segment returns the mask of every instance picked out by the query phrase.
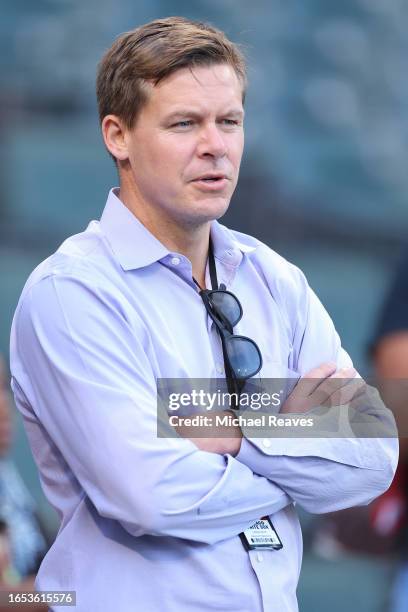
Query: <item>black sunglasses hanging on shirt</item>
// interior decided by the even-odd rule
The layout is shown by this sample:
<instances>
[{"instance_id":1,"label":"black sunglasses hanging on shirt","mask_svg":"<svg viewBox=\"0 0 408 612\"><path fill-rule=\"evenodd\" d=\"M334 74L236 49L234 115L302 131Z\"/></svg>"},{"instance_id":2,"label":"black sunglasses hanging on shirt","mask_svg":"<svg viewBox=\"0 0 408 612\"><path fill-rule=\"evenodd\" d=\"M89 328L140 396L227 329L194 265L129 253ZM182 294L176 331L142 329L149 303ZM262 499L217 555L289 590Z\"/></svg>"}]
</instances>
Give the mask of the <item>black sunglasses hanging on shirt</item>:
<instances>
[{"instance_id":1,"label":"black sunglasses hanging on shirt","mask_svg":"<svg viewBox=\"0 0 408 612\"><path fill-rule=\"evenodd\" d=\"M253 340L245 336L233 334L233 328L241 319L243 315L242 307L237 297L226 289L222 283L218 289L216 269L211 240L210 239L209 250L209 266L212 290L201 289L197 281L193 279L200 290L200 294L209 315L214 322L221 338L228 389L233 398L239 397L246 380L258 373L262 366L262 356L258 346ZM262 549L279 550L283 547L282 543L268 515L264 516L239 535L246 550L258 550ZM239 408L239 400L229 407L236 409Z\"/></svg>"},{"instance_id":2,"label":"black sunglasses hanging on shirt","mask_svg":"<svg viewBox=\"0 0 408 612\"><path fill-rule=\"evenodd\" d=\"M222 283L218 289L218 282L212 244L210 239L209 248L209 267L212 289L201 289L195 278L193 280L200 289L200 294L208 314L214 322L216 326L221 339L227 383L229 393L240 394L246 380L256 375L262 367L262 356L259 348L255 342L248 337L234 334L233 329L241 319L243 315L243 309L237 297L225 288ZM238 408L235 404L231 407Z\"/></svg>"}]
</instances>

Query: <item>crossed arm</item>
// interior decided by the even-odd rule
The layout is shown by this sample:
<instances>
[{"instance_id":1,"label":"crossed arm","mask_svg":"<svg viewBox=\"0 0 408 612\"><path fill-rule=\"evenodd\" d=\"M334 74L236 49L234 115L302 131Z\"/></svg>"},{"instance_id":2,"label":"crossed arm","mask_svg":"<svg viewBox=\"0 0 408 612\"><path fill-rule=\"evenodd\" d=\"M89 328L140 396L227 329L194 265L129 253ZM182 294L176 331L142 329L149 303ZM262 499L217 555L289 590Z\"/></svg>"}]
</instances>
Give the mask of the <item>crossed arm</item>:
<instances>
[{"instance_id":1,"label":"crossed arm","mask_svg":"<svg viewBox=\"0 0 408 612\"><path fill-rule=\"evenodd\" d=\"M73 475L101 515L118 520L130 534L137 536L145 533L179 537L209 543L235 536L260 516L276 512L294 501L314 512L325 512L356 504L367 503L389 486L395 468L396 454L395 441L372 440L367 448L362 440L344 441L339 446L328 440L313 446L313 440L273 440L267 453L256 441L236 438L231 441L220 441L221 447L201 448L190 440L178 438L158 438L156 432L156 385L143 330L130 329L128 321L117 312L112 298L101 289L85 286L76 279L68 277L47 277L28 292L15 319L12 341L15 347L15 356L12 363L13 387L19 406L34 406L33 419L38 419Z\"/></svg>"},{"instance_id":2,"label":"crossed arm","mask_svg":"<svg viewBox=\"0 0 408 612\"><path fill-rule=\"evenodd\" d=\"M371 411L379 421L375 426L377 431L384 431L387 438L349 438L344 436L321 438L274 438L263 440L258 438L246 439L238 426L231 429L231 438L193 438L194 443L202 450L220 454L229 453L252 469L254 473L262 475L279 485L295 501L305 509L313 513L323 513L368 503L389 487L395 470L395 451L397 443L393 417L377 396L373 406L367 405L373 396L366 392L366 385L361 378L354 378L356 371L349 367L338 370L335 363L327 363L314 368L300 379L280 410L281 415L305 413L322 405L332 409L338 406L353 405L353 400L359 397L365 401L365 409Z\"/></svg>"}]
</instances>

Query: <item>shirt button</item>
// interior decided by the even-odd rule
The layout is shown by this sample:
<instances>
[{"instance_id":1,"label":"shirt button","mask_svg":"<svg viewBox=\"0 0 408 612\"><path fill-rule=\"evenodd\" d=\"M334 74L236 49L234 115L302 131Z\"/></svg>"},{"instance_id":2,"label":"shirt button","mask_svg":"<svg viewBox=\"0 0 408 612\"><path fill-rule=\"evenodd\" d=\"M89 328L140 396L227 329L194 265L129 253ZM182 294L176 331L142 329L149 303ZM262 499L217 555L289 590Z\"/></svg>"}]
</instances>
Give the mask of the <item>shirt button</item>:
<instances>
[{"instance_id":1,"label":"shirt button","mask_svg":"<svg viewBox=\"0 0 408 612\"><path fill-rule=\"evenodd\" d=\"M172 257L171 262L172 264L176 266L180 264L180 260L181 261L179 257Z\"/></svg>"},{"instance_id":2,"label":"shirt button","mask_svg":"<svg viewBox=\"0 0 408 612\"><path fill-rule=\"evenodd\" d=\"M269 448L271 445L271 441L268 439L264 439L262 443L265 448Z\"/></svg>"},{"instance_id":3,"label":"shirt button","mask_svg":"<svg viewBox=\"0 0 408 612\"><path fill-rule=\"evenodd\" d=\"M216 367L218 373L221 374L224 372L224 369L222 364L218 363Z\"/></svg>"},{"instance_id":4,"label":"shirt button","mask_svg":"<svg viewBox=\"0 0 408 612\"><path fill-rule=\"evenodd\" d=\"M263 556L261 552L258 552L256 556L257 561L260 563L263 561Z\"/></svg>"}]
</instances>

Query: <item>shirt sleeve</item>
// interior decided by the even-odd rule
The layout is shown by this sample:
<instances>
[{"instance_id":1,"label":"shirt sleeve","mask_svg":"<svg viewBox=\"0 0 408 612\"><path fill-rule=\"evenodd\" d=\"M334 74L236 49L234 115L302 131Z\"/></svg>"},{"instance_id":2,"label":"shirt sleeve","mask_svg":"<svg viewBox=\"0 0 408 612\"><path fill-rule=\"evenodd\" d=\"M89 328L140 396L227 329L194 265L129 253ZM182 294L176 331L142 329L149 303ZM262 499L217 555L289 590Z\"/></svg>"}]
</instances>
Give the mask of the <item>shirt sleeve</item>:
<instances>
[{"instance_id":1,"label":"shirt sleeve","mask_svg":"<svg viewBox=\"0 0 408 612\"><path fill-rule=\"evenodd\" d=\"M58 274L42 279L26 292L17 310L13 326L12 345L12 373L14 381L23 391L36 415L86 494L102 516L118 520L131 535L167 535L210 543L235 536L260 516L278 511L292 502L288 495L276 484L229 455L223 456L202 451L186 438L157 438L156 380L149 355L148 332L143 325L129 320L113 291L67 275Z\"/></svg>"},{"instance_id":2,"label":"shirt sleeve","mask_svg":"<svg viewBox=\"0 0 408 612\"><path fill-rule=\"evenodd\" d=\"M359 403L358 410L364 415L363 424L359 423L355 413L347 411L351 406L345 406L343 412L349 425L348 434L341 433L336 437L332 435L315 437L292 437L250 438L243 440L240 451L236 458L252 469L254 473L263 475L275 482L306 510L313 513L325 513L357 505L367 504L390 487L398 461L398 438L393 415L384 405L376 390L364 394L364 401ZM324 362L336 362L339 369L352 366L352 361L341 345L339 337L327 312L301 274L301 288L297 287L297 297L292 299L292 306L297 312L293 340L294 368L301 377L313 368ZM364 427L370 427L370 432L365 434Z\"/></svg>"}]
</instances>

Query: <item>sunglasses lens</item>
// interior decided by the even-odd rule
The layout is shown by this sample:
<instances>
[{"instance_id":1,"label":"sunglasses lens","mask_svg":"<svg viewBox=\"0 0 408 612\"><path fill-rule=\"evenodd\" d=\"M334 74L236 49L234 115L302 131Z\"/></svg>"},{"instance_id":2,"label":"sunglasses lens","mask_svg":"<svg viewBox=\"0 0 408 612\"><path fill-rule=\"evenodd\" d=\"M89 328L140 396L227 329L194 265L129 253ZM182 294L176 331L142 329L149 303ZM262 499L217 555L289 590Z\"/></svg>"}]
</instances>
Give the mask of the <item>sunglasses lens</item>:
<instances>
[{"instance_id":1,"label":"sunglasses lens","mask_svg":"<svg viewBox=\"0 0 408 612\"><path fill-rule=\"evenodd\" d=\"M215 309L222 313L222 314L229 322L234 327L242 317L242 311L239 303L235 297L231 294L223 291L215 291L211 293L211 301Z\"/></svg>"},{"instance_id":2,"label":"sunglasses lens","mask_svg":"<svg viewBox=\"0 0 408 612\"><path fill-rule=\"evenodd\" d=\"M254 342L247 338L236 336L231 336L226 339L226 348L229 360L236 377L245 379L253 376L258 372L261 367L262 363L261 357L258 349Z\"/></svg>"}]
</instances>

